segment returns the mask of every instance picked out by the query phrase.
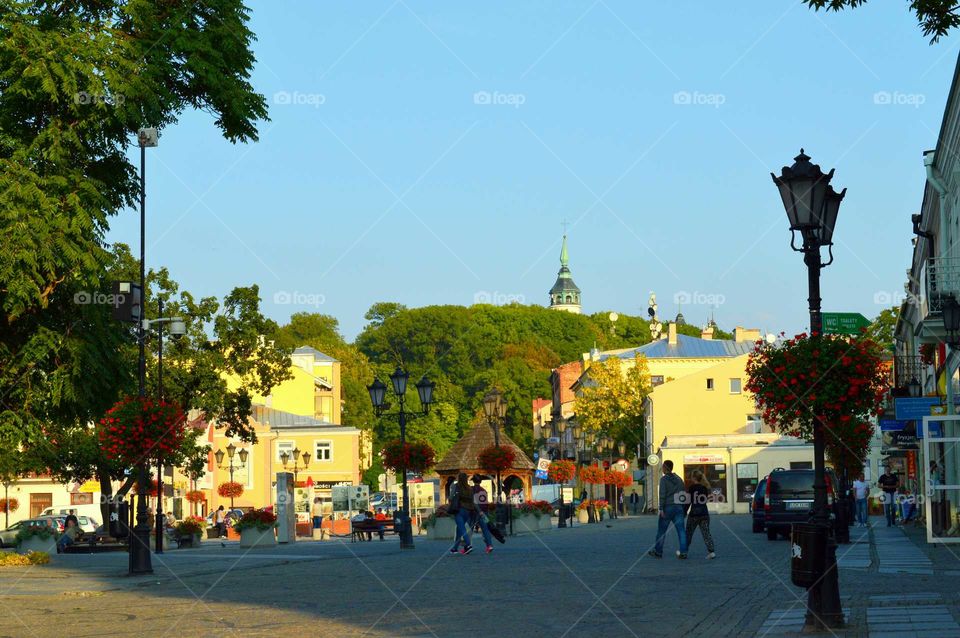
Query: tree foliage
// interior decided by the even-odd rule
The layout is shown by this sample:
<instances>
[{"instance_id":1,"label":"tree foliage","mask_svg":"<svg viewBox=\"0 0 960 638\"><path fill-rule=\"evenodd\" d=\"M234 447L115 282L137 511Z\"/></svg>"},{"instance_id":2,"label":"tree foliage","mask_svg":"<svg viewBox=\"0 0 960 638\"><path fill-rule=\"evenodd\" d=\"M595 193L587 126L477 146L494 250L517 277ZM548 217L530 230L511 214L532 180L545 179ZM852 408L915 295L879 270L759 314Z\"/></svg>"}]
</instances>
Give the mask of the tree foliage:
<instances>
[{"instance_id":1,"label":"tree foliage","mask_svg":"<svg viewBox=\"0 0 960 638\"><path fill-rule=\"evenodd\" d=\"M629 450L636 449L637 444L643 441L644 427L644 405L646 397L653 391L646 358L637 354L632 366L627 367L619 357L610 357L603 361L593 363L587 370L582 388L577 397L575 407L577 418L586 432L595 436L608 436L616 442L624 442Z\"/></svg>"},{"instance_id":2,"label":"tree foliage","mask_svg":"<svg viewBox=\"0 0 960 638\"><path fill-rule=\"evenodd\" d=\"M900 307L891 307L880 312L867 329L866 335L885 351L890 351L894 350L895 331L900 311Z\"/></svg>"},{"instance_id":3,"label":"tree foliage","mask_svg":"<svg viewBox=\"0 0 960 638\"><path fill-rule=\"evenodd\" d=\"M930 37L933 44L950 31L960 25L960 16L957 12L958 6L954 0L909 0L910 10L914 12L925 36ZM848 8L856 8L865 4L867 0L803 0L807 5L817 10L823 9L835 11L839 11Z\"/></svg>"}]
</instances>

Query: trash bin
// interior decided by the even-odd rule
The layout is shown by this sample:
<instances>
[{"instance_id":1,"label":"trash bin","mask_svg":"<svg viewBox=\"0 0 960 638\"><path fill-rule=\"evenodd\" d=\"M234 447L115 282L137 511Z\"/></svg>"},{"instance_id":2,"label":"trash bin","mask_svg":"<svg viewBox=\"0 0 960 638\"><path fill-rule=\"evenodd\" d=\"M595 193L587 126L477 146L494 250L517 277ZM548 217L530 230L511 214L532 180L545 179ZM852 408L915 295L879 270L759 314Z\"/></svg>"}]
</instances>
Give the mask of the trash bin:
<instances>
[{"instance_id":1,"label":"trash bin","mask_svg":"<svg viewBox=\"0 0 960 638\"><path fill-rule=\"evenodd\" d=\"M109 522L109 532L111 537L119 539L129 537L129 529L128 522L130 514L128 502L120 502L116 507L116 519L111 518Z\"/></svg>"},{"instance_id":2,"label":"trash bin","mask_svg":"<svg viewBox=\"0 0 960 638\"><path fill-rule=\"evenodd\" d=\"M807 588L813 585L823 575L826 562L826 551L828 539L828 528L814 523L796 523L792 525L791 542L791 581L797 586Z\"/></svg>"}]
</instances>

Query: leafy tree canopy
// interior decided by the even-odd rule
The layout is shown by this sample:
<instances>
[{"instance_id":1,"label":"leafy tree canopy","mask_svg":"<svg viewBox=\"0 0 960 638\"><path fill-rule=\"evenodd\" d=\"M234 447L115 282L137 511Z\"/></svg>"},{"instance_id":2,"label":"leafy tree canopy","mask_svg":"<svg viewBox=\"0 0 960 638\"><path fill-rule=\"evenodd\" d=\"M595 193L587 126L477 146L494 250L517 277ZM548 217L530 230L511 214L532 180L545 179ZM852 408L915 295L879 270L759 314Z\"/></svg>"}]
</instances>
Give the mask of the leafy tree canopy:
<instances>
[{"instance_id":1,"label":"leafy tree canopy","mask_svg":"<svg viewBox=\"0 0 960 638\"><path fill-rule=\"evenodd\" d=\"M934 43L960 24L960 16L957 12L959 7L954 0L909 0L910 10L914 12L925 36L931 37L931 42ZM867 0L803 0L807 5L817 10L823 9L837 11L848 8L856 8L865 4Z\"/></svg>"}]
</instances>

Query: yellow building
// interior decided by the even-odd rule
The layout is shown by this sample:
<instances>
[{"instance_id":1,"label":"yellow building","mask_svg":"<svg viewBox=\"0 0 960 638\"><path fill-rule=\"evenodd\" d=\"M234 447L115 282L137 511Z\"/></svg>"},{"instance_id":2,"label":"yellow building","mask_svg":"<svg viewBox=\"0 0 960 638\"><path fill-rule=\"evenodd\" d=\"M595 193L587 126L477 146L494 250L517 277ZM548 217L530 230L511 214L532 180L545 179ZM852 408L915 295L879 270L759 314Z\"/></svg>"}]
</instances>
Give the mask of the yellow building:
<instances>
[{"instance_id":1,"label":"yellow building","mask_svg":"<svg viewBox=\"0 0 960 638\"><path fill-rule=\"evenodd\" d=\"M711 328L704 330L699 338L677 333L675 324L670 323L665 338L634 349L590 353L584 356L586 370L577 384L581 384L589 374L589 364L615 356L623 360L625 370L631 367L639 354L645 357L654 387L646 402L644 439L647 443L646 450L638 450L641 460L650 455L657 456L658 465L641 464L647 469L640 472L644 479L634 489L645 494L648 507L657 507L657 486L661 475L660 460L673 460L675 472L686 480L694 469L702 470L713 485L719 502L709 506L715 512L747 512L749 505L748 496L761 478L777 467L812 467L812 445L774 433L763 424L752 395L745 390L747 378L745 368L748 357L760 335L760 330L735 328L733 340L713 340Z\"/></svg>"},{"instance_id":2,"label":"yellow building","mask_svg":"<svg viewBox=\"0 0 960 638\"><path fill-rule=\"evenodd\" d=\"M229 444L234 446L233 479L245 487L242 496L233 498L233 506L244 509L265 507L274 504L276 473L283 471L295 472L299 486L297 490L298 511L305 513L315 496L329 502L333 485L358 485L371 460L371 440L358 428L341 426L341 409L340 362L311 347L301 346L291 354L291 378L273 388L269 395L254 395L250 422L259 439L255 446L228 438L215 424L206 424L206 439L212 448L206 474L195 486L206 494L206 503L199 511L205 513L222 505L229 509L231 499L218 496L217 487L230 480ZM186 479L178 474L173 481L180 495L190 488ZM189 504L175 503L183 513L189 513ZM227 378L231 388L239 386L239 379ZM216 457L218 451L224 452L219 465ZM241 462L241 449L245 452L246 462ZM283 463L284 453L288 456L286 469ZM295 463L294 450L298 452Z\"/></svg>"},{"instance_id":3,"label":"yellow building","mask_svg":"<svg viewBox=\"0 0 960 638\"><path fill-rule=\"evenodd\" d=\"M217 467L216 459L212 458L208 467L211 474L212 496L208 501L213 510L222 505L229 509L231 499L220 497L214 487L230 480L229 459L226 454L227 446L232 443L235 447L233 480L245 486L243 495L233 499L235 507L244 509L274 504L276 473L283 471L294 472L298 483L297 498L298 511L305 513L309 502L318 497L325 501L330 501L332 485L357 485L360 481L361 433L360 429L332 424L314 418L256 405L251 420L258 437L258 444L251 446L224 436L223 431L211 427L208 437L215 454L217 450L225 450L222 467ZM240 449L247 451L247 463L240 464ZM287 455L287 465L282 462ZM294 460L295 449L298 453Z\"/></svg>"}]
</instances>

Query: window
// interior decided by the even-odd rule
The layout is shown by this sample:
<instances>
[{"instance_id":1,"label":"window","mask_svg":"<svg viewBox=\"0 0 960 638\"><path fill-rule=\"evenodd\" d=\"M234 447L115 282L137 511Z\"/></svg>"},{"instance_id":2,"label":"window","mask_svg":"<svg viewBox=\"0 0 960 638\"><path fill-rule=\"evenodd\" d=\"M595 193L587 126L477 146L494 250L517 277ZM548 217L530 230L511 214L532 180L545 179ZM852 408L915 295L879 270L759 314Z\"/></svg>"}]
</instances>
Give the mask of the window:
<instances>
[{"instance_id":1,"label":"window","mask_svg":"<svg viewBox=\"0 0 960 638\"><path fill-rule=\"evenodd\" d=\"M70 493L70 505L84 505L93 504L93 493Z\"/></svg>"},{"instance_id":2,"label":"window","mask_svg":"<svg viewBox=\"0 0 960 638\"><path fill-rule=\"evenodd\" d=\"M282 462L281 455L284 452L286 452L292 460L292 452L295 447L295 441L278 441L276 445L276 459L278 462Z\"/></svg>"},{"instance_id":3,"label":"window","mask_svg":"<svg viewBox=\"0 0 960 638\"><path fill-rule=\"evenodd\" d=\"M655 375L651 377L651 386L655 387L664 383L664 375Z\"/></svg>"},{"instance_id":4,"label":"window","mask_svg":"<svg viewBox=\"0 0 960 638\"><path fill-rule=\"evenodd\" d=\"M711 392L714 388L714 379L710 378L706 378L706 389Z\"/></svg>"},{"instance_id":5,"label":"window","mask_svg":"<svg viewBox=\"0 0 960 638\"><path fill-rule=\"evenodd\" d=\"M732 378L728 381L730 381L730 394L741 394L741 378Z\"/></svg>"},{"instance_id":6,"label":"window","mask_svg":"<svg viewBox=\"0 0 960 638\"><path fill-rule=\"evenodd\" d=\"M737 502L749 502L755 492L758 482L758 463L736 463Z\"/></svg>"},{"instance_id":7,"label":"window","mask_svg":"<svg viewBox=\"0 0 960 638\"><path fill-rule=\"evenodd\" d=\"M332 460L332 442L328 441L315 441L315 453L314 457L317 462L328 462Z\"/></svg>"}]
</instances>

